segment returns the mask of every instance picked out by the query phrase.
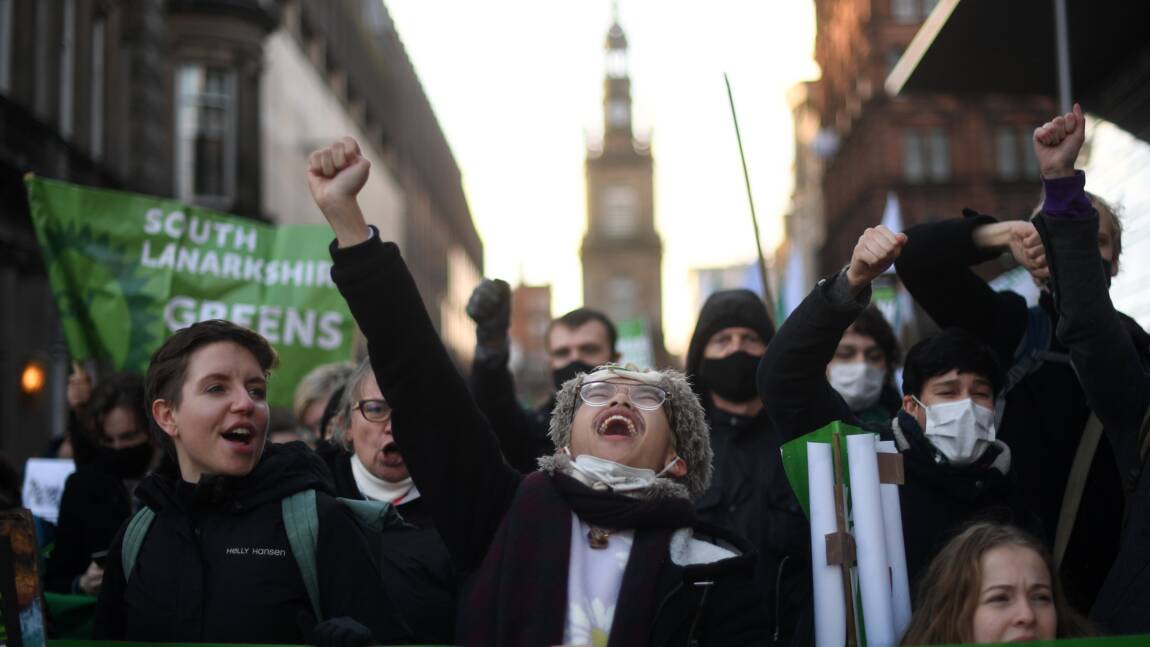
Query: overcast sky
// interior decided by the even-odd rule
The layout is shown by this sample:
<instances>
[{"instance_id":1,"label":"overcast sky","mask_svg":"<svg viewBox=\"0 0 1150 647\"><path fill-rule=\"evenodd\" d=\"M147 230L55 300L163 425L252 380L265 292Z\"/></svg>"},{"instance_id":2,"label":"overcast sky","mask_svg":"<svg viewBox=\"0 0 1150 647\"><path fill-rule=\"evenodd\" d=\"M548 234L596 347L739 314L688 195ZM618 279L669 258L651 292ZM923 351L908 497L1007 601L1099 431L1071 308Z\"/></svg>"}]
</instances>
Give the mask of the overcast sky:
<instances>
[{"instance_id":1,"label":"overcast sky","mask_svg":"<svg viewBox=\"0 0 1150 647\"><path fill-rule=\"evenodd\" d=\"M584 164L587 138L601 133L605 35L612 21L609 0L388 0L386 4L461 168L470 208L484 243L487 276L553 285L553 310L556 315L581 305L582 291L578 251L586 224ZM731 76L766 252L777 246L792 185L793 138L786 92L795 83L818 76L813 60L814 4L804 0L713 0L705 3L682 0L623 0L619 5L620 21L628 39L636 132L652 138L655 167L656 222L664 240L664 325L670 351L683 353L695 319L687 270L750 261L755 255L746 197L722 76L724 70Z\"/></svg>"}]
</instances>

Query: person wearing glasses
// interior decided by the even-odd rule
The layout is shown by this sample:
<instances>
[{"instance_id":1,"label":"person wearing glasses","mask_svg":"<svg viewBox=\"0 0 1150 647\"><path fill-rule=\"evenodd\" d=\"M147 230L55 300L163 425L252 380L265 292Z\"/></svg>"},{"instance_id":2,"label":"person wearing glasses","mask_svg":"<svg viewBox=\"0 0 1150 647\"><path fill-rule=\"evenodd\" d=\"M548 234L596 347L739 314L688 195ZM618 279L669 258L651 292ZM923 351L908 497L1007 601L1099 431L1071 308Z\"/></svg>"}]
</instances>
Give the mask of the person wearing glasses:
<instances>
[{"instance_id":1,"label":"person wearing glasses","mask_svg":"<svg viewBox=\"0 0 1150 647\"><path fill-rule=\"evenodd\" d=\"M312 153L308 175L313 197L335 232L332 276L366 338L374 374L391 410L393 432L406 465L460 574L468 580L461 599L455 643L467 645L645 644L656 645L765 645L766 635L752 583L754 557L743 540L697 521L692 500L706 490L712 472L709 434L702 408L682 373L606 366L565 383L557 395L549 433L557 452L540 460L540 470L524 475L506 463L496 437L435 330L397 245L381 241L379 231L367 226L355 198L367 179L370 165L352 138Z\"/></svg>"},{"instance_id":2,"label":"person wearing glasses","mask_svg":"<svg viewBox=\"0 0 1150 647\"><path fill-rule=\"evenodd\" d=\"M450 642L453 637L457 581L447 550L432 521L430 511L413 482L393 433L390 406L381 393L369 361L365 359L355 369L344 388L332 424L332 441L329 447L318 452L332 471L336 496L392 503L407 524L403 527L382 532L375 555L388 596L410 629L416 642L434 644Z\"/></svg>"}]
</instances>

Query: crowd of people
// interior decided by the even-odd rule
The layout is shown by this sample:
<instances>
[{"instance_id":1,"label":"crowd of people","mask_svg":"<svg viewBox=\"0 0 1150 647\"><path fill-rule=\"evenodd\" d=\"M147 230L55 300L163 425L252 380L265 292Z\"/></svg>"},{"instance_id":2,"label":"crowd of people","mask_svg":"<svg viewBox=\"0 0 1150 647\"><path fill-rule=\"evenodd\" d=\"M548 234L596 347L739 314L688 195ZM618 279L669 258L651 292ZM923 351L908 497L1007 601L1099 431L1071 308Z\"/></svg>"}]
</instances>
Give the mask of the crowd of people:
<instances>
[{"instance_id":1,"label":"crowd of people","mask_svg":"<svg viewBox=\"0 0 1150 647\"><path fill-rule=\"evenodd\" d=\"M249 643L539 645L811 645L815 639L809 523L781 464L781 445L837 420L894 442L906 470L900 496L907 569L917 597L902 644L987 643L1150 632L1150 479L1141 476L1150 442L1150 336L1110 303L1108 285L1120 267L1122 225L1111 205L1086 191L1086 177L1073 167L1084 141L1085 121L1079 106L1034 131L1045 201L1030 220L1000 220L976 212L895 232L879 226L865 230L842 270L825 277L777 330L761 298L746 290L718 291L702 305L682 371L619 365L616 328L605 314L582 307L552 321L545 335L555 394L535 410L521 407L509 367L510 287L484 278L467 305L478 339L469 377L461 376L436 332L397 245L366 224L356 198L371 168L349 137L311 154L308 177L313 197L334 231L332 276L368 343L364 361L318 367L300 383L286 437L309 442L271 443L266 389L278 357L265 338L227 321L203 321L175 333L157 350L145 377L112 376L92 388L77 379L68 390L76 414L68 441L79 468L68 480L45 582L51 591L98 596L95 638L112 640ZM903 352L894 331L871 302L871 282L891 268L941 330ZM1043 288L1038 305L990 287L971 267L1002 254L1010 254Z\"/></svg>"}]
</instances>

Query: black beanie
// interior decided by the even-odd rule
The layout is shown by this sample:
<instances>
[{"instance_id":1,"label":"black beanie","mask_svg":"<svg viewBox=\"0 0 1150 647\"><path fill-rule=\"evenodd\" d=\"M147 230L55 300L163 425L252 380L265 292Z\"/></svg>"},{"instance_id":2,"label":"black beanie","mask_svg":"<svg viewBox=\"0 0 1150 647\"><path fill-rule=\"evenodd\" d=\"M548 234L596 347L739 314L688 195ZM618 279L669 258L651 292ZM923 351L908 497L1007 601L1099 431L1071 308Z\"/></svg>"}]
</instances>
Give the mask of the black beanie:
<instances>
[{"instance_id":1,"label":"black beanie","mask_svg":"<svg viewBox=\"0 0 1150 647\"><path fill-rule=\"evenodd\" d=\"M717 291L709 297L702 307L697 324L689 345L686 364L686 371L697 393L702 393L703 389L698 372L706 345L712 335L721 330L731 327L745 327L754 330L762 339L764 343L769 343L775 331L774 325L763 302L754 292L744 289Z\"/></svg>"}]
</instances>

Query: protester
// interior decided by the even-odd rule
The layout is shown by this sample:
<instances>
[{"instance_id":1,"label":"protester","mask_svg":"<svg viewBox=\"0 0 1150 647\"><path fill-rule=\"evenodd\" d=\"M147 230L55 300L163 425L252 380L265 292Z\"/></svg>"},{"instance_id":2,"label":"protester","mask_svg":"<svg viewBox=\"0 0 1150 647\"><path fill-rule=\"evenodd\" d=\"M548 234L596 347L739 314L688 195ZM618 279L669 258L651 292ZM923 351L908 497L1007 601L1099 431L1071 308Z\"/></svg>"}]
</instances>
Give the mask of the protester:
<instances>
[{"instance_id":1,"label":"protester","mask_svg":"<svg viewBox=\"0 0 1150 647\"><path fill-rule=\"evenodd\" d=\"M997 426L999 437L1011 447L1020 503L1033 511L1043 523L1038 535L1056 550L1056 559L1072 603L1081 608L1090 607L1117 552L1123 516L1123 486L1109 437L1096 428L1093 438L1101 438L1091 457L1088 428L1092 410L1061 336L1054 333L1063 326L1049 290L1042 290L1038 305L1028 309L1023 297L1011 292L996 292L970 268L1007 252L1020 264L1033 272L1043 285L1048 274L1033 223L1022 221L1002 221L967 210L966 217L916 225L906 231L909 241L895 265L902 282L931 318L941 326L966 329L992 348L1009 376ZM1109 290L1109 278L1118 272L1121 246L1121 226L1113 211L1097 198L1092 198L1103 214L1095 241L1108 275L1097 287L1103 294ZM1134 320L1116 312L1122 326L1113 333L1124 335L1133 342L1132 352L1150 361L1150 339ZM1076 484L1070 477L1080 450L1089 469ZM1063 507L1070 486L1078 486L1082 501ZM1035 255L1026 253L1037 244Z\"/></svg>"},{"instance_id":2,"label":"protester","mask_svg":"<svg viewBox=\"0 0 1150 647\"><path fill-rule=\"evenodd\" d=\"M901 404L901 398L895 383L895 370L901 358L899 344L894 332L884 316L874 305L864 309L843 335L827 368L827 375L830 383L862 422L885 422L895 416Z\"/></svg>"},{"instance_id":3,"label":"protester","mask_svg":"<svg viewBox=\"0 0 1150 647\"><path fill-rule=\"evenodd\" d=\"M900 644L906 645L979 644L1050 640L1091 635L1089 624L1067 603L1049 551L1038 539L1013 526L978 522L970 526L947 544L931 562L924 575L916 610Z\"/></svg>"},{"instance_id":4,"label":"protester","mask_svg":"<svg viewBox=\"0 0 1150 647\"><path fill-rule=\"evenodd\" d=\"M311 154L309 180L313 196L335 232L333 278L366 336L375 374L391 408L395 435L406 463L458 568L472 577L461 611L457 640L467 645L584 643L705 645L764 644L751 579L753 556L741 553L742 541L696 523L690 499L702 493L709 482L711 451L702 409L682 374L607 367L564 383L551 420L551 439L562 451L542 463L545 468L526 477L505 463L496 439L438 337L396 245L380 241L378 230L367 227L356 201L370 167L352 138Z\"/></svg>"},{"instance_id":5,"label":"protester","mask_svg":"<svg viewBox=\"0 0 1150 647\"><path fill-rule=\"evenodd\" d=\"M485 279L473 290L466 310L476 324L477 343L470 376L470 386L476 401L497 435L506 458L513 467L525 473L535 471L538 457L551 455L555 450L548 436L550 417L555 404L554 395L535 410L524 410L516 396L514 380L508 366L510 347L508 332L511 310L511 289L505 281ZM618 359L616 327L605 314L589 308L578 308L549 323L545 335L545 344L554 387L557 391L566 381L581 373L588 373L598 366Z\"/></svg>"},{"instance_id":6,"label":"protester","mask_svg":"<svg viewBox=\"0 0 1150 647\"><path fill-rule=\"evenodd\" d=\"M154 473L142 482L136 491L145 507L116 537L108 554L107 568L97 610L95 638L141 642L204 642L359 645L407 640L384 594L364 536L351 512L327 493L323 463L302 444L266 445L268 419L267 378L277 356L266 340L254 332L223 320L201 322L172 334L154 354L146 376L146 402L161 445L178 464L173 474ZM288 538L288 510L300 511L282 502L287 496L313 492L315 541ZM307 566L300 555L310 545L312 554Z\"/></svg>"},{"instance_id":7,"label":"protester","mask_svg":"<svg viewBox=\"0 0 1150 647\"><path fill-rule=\"evenodd\" d=\"M866 230L859 240L848 266L820 283L785 322L766 351L758 373L760 395L778 431L789 440L839 420L875 432L884 440L893 440L904 459L906 478L900 494L908 572L912 582L939 548L961 527L975 519L1013 520L1025 526L1034 523L1012 499L1009 480L1011 449L995 438L993 407L1002 384L1002 375L994 353L967 332L952 328L916 344L907 354L904 367L902 407L894 419L880 424L863 424L828 382L826 368L843 334L870 300L870 282L890 266L908 239L881 226Z\"/></svg>"},{"instance_id":8,"label":"protester","mask_svg":"<svg viewBox=\"0 0 1150 647\"><path fill-rule=\"evenodd\" d=\"M790 642L805 594L808 572L806 553L808 530L801 510L786 481L780 457L781 438L772 426L755 389L755 370L775 330L762 300L749 290L727 290L714 293L704 303L687 352L686 371L704 407L711 432L715 472L710 488L695 503L700 519L717 526L732 529L748 539L759 553L754 582L764 598L772 639L777 645Z\"/></svg>"},{"instance_id":9,"label":"protester","mask_svg":"<svg viewBox=\"0 0 1150 647\"><path fill-rule=\"evenodd\" d=\"M457 581L446 547L435 528L428 508L411 478L392 431L391 410L381 393L369 361L364 360L353 371L341 397L332 442L316 449L333 474L336 495L347 498L389 502L394 505L406 522L405 526L382 533L375 555L387 593L418 643L450 643L454 636L454 628Z\"/></svg>"},{"instance_id":10,"label":"protester","mask_svg":"<svg viewBox=\"0 0 1150 647\"><path fill-rule=\"evenodd\" d=\"M1150 633L1150 527L1150 479L1143 476L1150 432L1150 373L1146 359L1147 335L1114 309L1107 290L1118 252L1108 259L1104 238L1106 217L1097 212L1085 191L1085 175L1073 168L1085 137L1085 123L1080 106L1075 105L1073 112L1053 119L1035 131L1034 144L1044 183L1043 213L1035 220L1043 244L1038 250L1029 250L1048 264L1054 304L1058 315L1057 339L1068 349L1087 402L1103 424L1126 495L1120 548L1090 614L1109 633Z\"/></svg>"},{"instance_id":11,"label":"protester","mask_svg":"<svg viewBox=\"0 0 1150 647\"><path fill-rule=\"evenodd\" d=\"M72 400L76 409L82 411L77 428L72 433L78 469L67 478L62 495L54 546L47 563L46 588L53 592L95 595L99 593L103 577L103 559L117 531L139 505L133 493L139 482L153 465L156 453L148 431L145 409L143 380L137 375L121 374L108 376L93 390L86 391Z\"/></svg>"},{"instance_id":12,"label":"protester","mask_svg":"<svg viewBox=\"0 0 1150 647\"><path fill-rule=\"evenodd\" d=\"M323 430L320 425L326 408L335 390L346 382L355 367L352 362L335 362L318 366L305 375L296 387L293 397L292 412L297 423L306 437L301 439L314 448L318 440L324 438Z\"/></svg>"}]
</instances>

